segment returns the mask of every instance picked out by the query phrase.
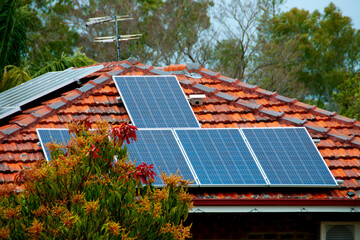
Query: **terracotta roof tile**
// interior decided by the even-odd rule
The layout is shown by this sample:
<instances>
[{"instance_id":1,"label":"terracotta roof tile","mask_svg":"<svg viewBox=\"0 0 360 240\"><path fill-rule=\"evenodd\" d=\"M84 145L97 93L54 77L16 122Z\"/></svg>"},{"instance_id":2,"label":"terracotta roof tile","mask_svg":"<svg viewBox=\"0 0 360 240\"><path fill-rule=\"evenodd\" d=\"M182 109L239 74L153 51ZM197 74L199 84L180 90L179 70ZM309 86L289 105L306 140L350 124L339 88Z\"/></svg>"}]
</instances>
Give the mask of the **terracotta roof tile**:
<instances>
[{"instance_id":1,"label":"terracotta roof tile","mask_svg":"<svg viewBox=\"0 0 360 240\"><path fill-rule=\"evenodd\" d=\"M322 156L336 178L345 180L343 186L339 189L319 189L315 191L309 191L305 188L293 190L289 192L277 189L270 189L261 191L253 188L237 189L233 192L228 192L223 189L213 190L207 193L205 189L193 195L200 198L227 199L225 198L246 199L342 199L347 198L346 191L360 191L360 178L359 174L360 156L360 122L299 102L295 99L289 98L246 84L205 69L198 64L176 65L160 68L155 68L141 64L136 60L132 59L127 61L103 63L107 66L96 74L83 79L84 85L78 89L74 89L52 99L15 115L10 121L0 126L0 172L0 182L11 182L22 167L44 158L41 148L37 143L38 139L35 128L66 128L68 121L89 116L91 121L104 120L114 122L129 121L129 117L122 102L116 100L119 94L110 76L114 74L124 75L181 74L177 76L186 94L205 93L206 97L203 106L192 106L202 128L272 127L305 126L313 138L321 139L320 143L316 144ZM189 73L202 75L202 78L191 77Z\"/></svg>"},{"instance_id":2,"label":"terracotta roof tile","mask_svg":"<svg viewBox=\"0 0 360 240\"><path fill-rule=\"evenodd\" d=\"M311 110L314 111L314 112L328 116L333 116L337 114L335 112L331 112L317 107Z\"/></svg>"},{"instance_id":3,"label":"terracotta roof tile","mask_svg":"<svg viewBox=\"0 0 360 240\"><path fill-rule=\"evenodd\" d=\"M257 104L253 102L244 100L238 100L236 103L240 105L253 110L257 109L261 109L262 107L262 105L261 104Z\"/></svg>"},{"instance_id":4,"label":"terracotta roof tile","mask_svg":"<svg viewBox=\"0 0 360 240\"><path fill-rule=\"evenodd\" d=\"M275 111L268 109L261 109L260 112L270 116L278 118L279 117L281 117L286 113L282 112Z\"/></svg>"},{"instance_id":5,"label":"terracotta roof tile","mask_svg":"<svg viewBox=\"0 0 360 240\"><path fill-rule=\"evenodd\" d=\"M11 122L16 124L22 127L26 127L33 123L37 120L37 117L31 114L27 115L24 115L23 118L15 121L11 121Z\"/></svg>"},{"instance_id":6,"label":"terracotta roof tile","mask_svg":"<svg viewBox=\"0 0 360 240\"><path fill-rule=\"evenodd\" d=\"M236 84L242 88L249 90L255 90L259 87L255 85L252 85L240 82L241 83Z\"/></svg>"},{"instance_id":7,"label":"terracotta roof tile","mask_svg":"<svg viewBox=\"0 0 360 240\"><path fill-rule=\"evenodd\" d=\"M310 110L315 108L317 107L313 105L309 105L301 102L296 101L294 105L305 109L308 110Z\"/></svg>"},{"instance_id":8,"label":"terracotta roof tile","mask_svg":"<svg viewBox=\"0 0 360 240\"><path fill-rule=\"evenodd\" d=\"M283 115L282 120L284 120L296 125L302 125L307 122L305 121L307 120L296 118L297 117L288 116L284 116Z\"/></svg>"},{"instance_id":9,"label":"terracotta roof tile","mask_svg":"<svg viewBox=\"0 0 360 240\"><path fill-rule=\"evenodd\" d=\"M4 134L5 135L9 135L19 130L20 128L21 130L21 127L15 124L10 124L6 125L0 126L0 132Z\"/></svg>"},{"instance_id":10,"label":"terracotta roof tile","mask_svg":"<svg viewBox=\"0 0 360 240\"><path fill-rule=\"evenodd\" d=\"M236 97L225 93L219 92L215 94L217 96L226 100L233 101L235 101L237 98Z\"/></svg>"},{"instance_id":11,"label":"terracotta roof tile","mask_svg":"<svg viewBox=\"0 0 360 240\"><path fill-rule=\"evenodd\" d=\"M224 81L229 83L233 83L239 81L236 79L230 78L225 76L222 76L218 77L219 80Z\"/></svg>"},{"instance_id":12,"label":"terracotta roof tile","mask_svg":"<svg viewBox=\"0 0 360 240\"><path fill-rule=\"evenodd\" d=\"M204 92L210 93L214 93L217 89L208 87L204 85L200 84L196 84L192 87L199 90L200 90Z\"/></svg>"},{"instance_id":13,"label":"terracotta roof tile","mask_svg":"<svg viewBox=\"0 0 360 240\"><path fill-rule=\"evenodd\" d=\"M295 103L297 100L294 98L290 98L279 95L278 94L275 98L275 99L288 103Z\"/></svg>"},{"instance_id":14,"label":"terracotta roof tile","mask_svg":"<svg viewBox=\"0 0 360 240\"><path fill-rule=\"evenodd\" d=\"M64 101L62 98L57 98L59 99L54 99L54 100L46 104L48 104L48 108L49 107L53 109L58 109L64 106L65 105L66 105L65 99Z\"/></svg>"},{"instance_id":15,"label":"terracotta roof tile","mask_svg":"<svg viewBox=\"0 0 360 240\"><path fill-rule=\"evenodd\" d=\"M102 75L97 78L93 80L92 81L97 84L100 84L110 79L109 77Z\"/></svg>"},{"instance_id":16,"label":"terracotta roof tile","mask_svg":"<svg viewBox=\"0 0 360 240\"><path fill-rule=\"evenodd\" d=\"M220 73L217 73L209 70L203 69L205 70L201 70L200 72L206 74L210 76L220 76Z\"/></svg>"}]
</instances>

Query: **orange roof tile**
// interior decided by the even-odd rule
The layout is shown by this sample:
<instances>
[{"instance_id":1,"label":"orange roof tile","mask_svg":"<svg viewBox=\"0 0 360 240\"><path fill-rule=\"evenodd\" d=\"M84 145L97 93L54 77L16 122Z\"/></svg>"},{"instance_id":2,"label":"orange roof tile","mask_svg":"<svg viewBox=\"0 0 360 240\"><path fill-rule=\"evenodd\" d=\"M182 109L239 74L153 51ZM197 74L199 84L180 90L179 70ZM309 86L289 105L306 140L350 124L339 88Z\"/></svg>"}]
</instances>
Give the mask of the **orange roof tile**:
<instances>
[{"instance_id":1,"label":"orange roof tile","mask_svg":"<svg viewBox=\"0 0 360 240\"><path fill-rule=\"evenodd\" d=\"M122 75L153 75L165 71L177 75L181 85L186 95L197 93L205 94L206 98L202 106L192 106L202 128L274 127L297 126L306 127L312 137L321 139L316 145L335 178L344 180L344 184L338 189L320 189L313 191L303 188L290 191L269 189L258 190L251 188L241 188L230 191L206 189L192 194L196 198L214 197L221 199L227 198L240 199L345 199L347 191L360 191L360 122L318 108L265 90L258 87L242 83L238 80L225 77L218 73L193 65L174 65L158 68L144 65L135 60L103 63L107 67L93 74L90 81L95 87L85 92L73 89L60 95L52 96L45 102L35 101L30 108L14 115L0 125L0 183L13 181L18 171L28 164L45 158L38 143L36 128L66 128L69 120L90 116L90 121L98 121L103 120L115 122L129 121L129 117L123 104L116 100L119 94L110 76L115 73ZM199 74L203 78L192 78L187 72ZM235 97L233 102L229 96Z\"/></svg>"}]
</instances>

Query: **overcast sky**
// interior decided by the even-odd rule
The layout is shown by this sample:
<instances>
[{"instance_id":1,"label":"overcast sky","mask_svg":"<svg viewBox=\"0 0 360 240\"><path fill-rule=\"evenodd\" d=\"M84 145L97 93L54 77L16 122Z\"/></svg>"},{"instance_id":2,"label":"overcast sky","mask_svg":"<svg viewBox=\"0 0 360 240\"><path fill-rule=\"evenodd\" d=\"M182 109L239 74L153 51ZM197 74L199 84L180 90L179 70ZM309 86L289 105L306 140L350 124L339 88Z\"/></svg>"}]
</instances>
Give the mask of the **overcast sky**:
<instances>
[{"instance_id":1,"label":"overcast sky","mask_svg":"<svg viewBox=\"0 0 360 240\"><path fill-rule=\"evenodd\" d=\"M327 0L288 0L285 4L282 9L285 11L289 10L294 7L296 7L300 9L305 9L310 11L311 12L317 9L321 12L323 12L324 8L331 2L333 2L337 7L341 9L343 16L348 16L352 18L353 23L353 27L357 29L360 29L360 0L331 0L333 1Z\"/></svg>"}]
</instances>

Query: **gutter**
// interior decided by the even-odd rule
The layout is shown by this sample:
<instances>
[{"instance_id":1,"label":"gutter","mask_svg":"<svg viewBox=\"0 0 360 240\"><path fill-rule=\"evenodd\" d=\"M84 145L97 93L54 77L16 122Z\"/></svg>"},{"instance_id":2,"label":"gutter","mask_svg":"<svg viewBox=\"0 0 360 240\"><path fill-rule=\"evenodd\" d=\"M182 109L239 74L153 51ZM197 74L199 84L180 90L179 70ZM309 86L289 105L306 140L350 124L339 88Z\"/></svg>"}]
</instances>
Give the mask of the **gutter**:
<instances>
[{"instance_id":1,"label":"gutter","mask_svg":"<svg viewBox=\"0 0 360 240\"><path fill-rule=\"evenodd\" d=\"M190 213L200 214L201 213L267 213L265 212L278 213L282 212L285 213L295 212L300 213L323 212L351 213L360 214L360 199L275 199L268 200L260 199L193 199L194 206Z\"/></svg>"},{"instance_id":2,"label":"gutter","mask_svg":"<svg viewBox=\"0 0 360 240\"><path fill-rule=\"evenodd\" d=\"M267 200L263 199L194 199L193 202L194 206L360 206L360 199L356 198L357 199L271 199Z\"/></svg>"}]
</instances>

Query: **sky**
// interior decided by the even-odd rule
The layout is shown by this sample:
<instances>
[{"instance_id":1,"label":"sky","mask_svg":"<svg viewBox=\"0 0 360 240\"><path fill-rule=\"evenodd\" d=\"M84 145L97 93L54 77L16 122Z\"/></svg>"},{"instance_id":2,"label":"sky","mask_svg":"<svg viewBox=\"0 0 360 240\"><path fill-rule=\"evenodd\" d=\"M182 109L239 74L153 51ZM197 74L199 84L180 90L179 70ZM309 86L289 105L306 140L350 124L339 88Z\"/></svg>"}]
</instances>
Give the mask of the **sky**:
<instances>
[{"instance_id":1,"label":"sky","mask_svg":"<svg viewBox=\"0 0 360 240\"><path fill-rule=\"evenodd\" d=\"M283 7L282 6L282 10L286 11L289 10L294 7L301 9L309 10L311 12L317 9L321 12L323 12L324 8L329 5L330 2L333 2L342 12L343 16L348 16L352 18L353 23L353 27L360 30L360 0L331 0L333 1L327 0L287 0Z\"/></svg>"}]
</instances>

